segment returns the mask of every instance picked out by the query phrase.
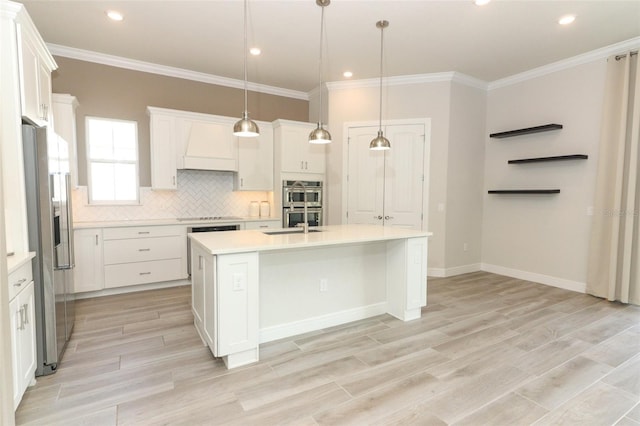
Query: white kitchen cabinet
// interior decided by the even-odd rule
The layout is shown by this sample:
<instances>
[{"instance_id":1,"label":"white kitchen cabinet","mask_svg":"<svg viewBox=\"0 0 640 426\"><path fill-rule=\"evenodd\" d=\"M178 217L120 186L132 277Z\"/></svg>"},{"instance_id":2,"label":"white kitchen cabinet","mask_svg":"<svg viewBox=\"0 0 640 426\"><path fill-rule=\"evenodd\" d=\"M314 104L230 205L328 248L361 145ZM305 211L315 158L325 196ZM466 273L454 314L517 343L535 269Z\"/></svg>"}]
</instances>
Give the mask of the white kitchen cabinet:
<instances>
[{"instance_id":1,"label":"white kitchen cabinet","mask_svg":"<svg viewBox=\"0 0 640 426\"><path fill-rule=\"evenodd\" d=\"M74 293L103 290L104 286L103 247L102 234L102 229L79 229L74 230L75 266L73 270L74 280Z\"/></svg>"},{"instance_id":2,"label":"white kitchen cabinet","mask_svg":"<svg viewBox=\"0 0 640 426\"><path fill-rule=\"evenodd\" d=\"M213 256L196 244L192 244L192 304L194 316L194 323L201 336L216 357L222 357L229 368L257 361L259 325L258 310L258 256L257 252ZM224 304L218 302L224 300Z\"/></svg>"},{"instance_id":3,"label":"white kitchen cabinet","mask_svg":"<svg viewBox=\"0 0 640 426\"><path fill-rule=\"evenodd\" d=\"M374 224L421 229L422 225L423 204L425 132L425 127L421 124L408 124L406 125L389 125L384 127L385 135L391 142L391 149L387 151L373 151L369 149L369 143L377 135L378 127L356 127L348 129L347 221L350 224Z\"/></svg>"},{"instance_id":4,"label":"white kitchen cabinet","mask_svg":"<svg viewBox=\"0 0 640 426\"><path fill-rule=\"evenodd\" d=\"M235 176L235 190L256 191L273 191L274 162L273 159L273 129L271 123L261 122L257 122L260 129L260 135L257 137L249 138L237 137L238 151L238 172Z\"/></svg>"},{"instance_id":5,"label":"white kitchen cabinet","mask_svg":"<svg viewBox=\"0 0 640 426\"><path fill-rule=\"evenodd\" d=\"M256 229L254 230L266 229L281 228L283 223L279 220L263 220L261 221L249 221L245 222L244 227L245 230Z\"/></svg>"},{"instance_id":6,"label":"white kitchen cabinet","mask_svg":"<svg viewBox=\"0 0 640 426\"><path fill-rule=\"evenodd\" d=\"M144 226L138 227L104 228L103 236L104 288L111 288L184 279L188 278L186 263L186 228L182 226Z\"/></svg>"},{"instance_id":7,"label":"white kitchen cabinet","mask_svg":"<svg viewBox=\"0 0 640 426\"><path fill-rule=\"evenodd\" d=\"M50 121L51 109L51 72L58 67L39 36L30 25L17 24L19 49L20 87L22 116L38 126L46 125Z\"/></svg>"},{"instance_id":8,"label":"white kitchen cabinet","mask_svg":"<svg viewBox=\"0 0 640 426\"><path fill-rule=\"evenodd\" d=\"M156 108L148 107L148 111L150 116L150 138L151 168L151 185L152 189L161 190L177 190L177 157L178 153L176 147L176 119L175 115L163 113Z\"/></svg>"},{"instance_id":9,"label":"white kitchen cabinet","mask_svg":"<svg viewBox=\"0 0 640 426\"><path fill-rule=\"evenodd\" d=\"M15 272L9 275L10 297L13 294L9 304L12 350L14 410L18 406L27 387L33 383L36 367L35 315L34 296L34 286L31 273L31 262L27 262Z\"/></svg>"},{"instance_id":10,"label":"white kitchen cabinet","mask_svg":"<svg viewBox=\"0 0 640 426\"><path fill-rule=\"evenodd\" d=\"M326 161L326 145L322 144L310 144L308 140L310 132L316 128L316 124L283 120L277 120L273 122L274 132L275 156L279 169L275 172L290 173L305 173L324 174Z\"/></svg>"},{"instance_id":11,"label":"white kitchen cabinet","mask_svg":"<svg viewBox=\"0 0 640 426\"><path fill-rule=\"evenodd\" d=\"M76 122L76 109L78 105L76 97L66 94L52 94L52 111L54 127L55 132L67 142L68 146L68 155L69 171L72 183L72 187L77 187L77 145Z\"/></svg>"}]
</instances>

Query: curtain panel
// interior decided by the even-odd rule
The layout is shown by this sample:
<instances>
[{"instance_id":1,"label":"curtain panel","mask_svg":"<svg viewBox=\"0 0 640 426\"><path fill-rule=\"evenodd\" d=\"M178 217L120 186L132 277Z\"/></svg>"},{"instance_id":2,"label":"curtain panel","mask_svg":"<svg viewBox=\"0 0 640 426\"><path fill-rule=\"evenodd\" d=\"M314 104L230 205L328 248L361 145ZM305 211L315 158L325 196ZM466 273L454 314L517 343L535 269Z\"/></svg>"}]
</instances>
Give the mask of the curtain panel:
<instances>
[{"instance_id":1,"label":"curtain panel","mask_svg":"<svg viewBox=\"0 0 640 426\"><path fill-rule=\"evenodd\" d=\"M640 279L639 275L640 255L640 187L638 170L640 135L640 77L637 52L608 57L604 105L600 140L594 213L589 251L589 266L587 278L587 293L610 300L640 305Z\"/></svg>"}]
</instances>

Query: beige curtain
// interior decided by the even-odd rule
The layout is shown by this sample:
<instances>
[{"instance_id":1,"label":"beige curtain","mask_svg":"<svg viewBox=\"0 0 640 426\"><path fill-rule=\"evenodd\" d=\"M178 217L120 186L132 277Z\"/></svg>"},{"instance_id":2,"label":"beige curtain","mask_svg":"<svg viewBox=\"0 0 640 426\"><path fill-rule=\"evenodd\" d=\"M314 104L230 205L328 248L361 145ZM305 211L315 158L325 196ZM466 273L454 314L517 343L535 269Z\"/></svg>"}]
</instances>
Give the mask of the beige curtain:
<instances>
[{"instance_id":1,"label":"beige curtain","mask_svg":"<svg viewBox=\"0 0 640 426\"><path fill-rule=\"evenodd\" d=\"M638 57L637 53L609 57L607 67L607 78L599 152L597 181L589 256L589 267L587 281L587 292L591 294L611 300L640 305L640 187L638 170L640 134L640 74L638 70Z\"/></svg>"}]
</instances>

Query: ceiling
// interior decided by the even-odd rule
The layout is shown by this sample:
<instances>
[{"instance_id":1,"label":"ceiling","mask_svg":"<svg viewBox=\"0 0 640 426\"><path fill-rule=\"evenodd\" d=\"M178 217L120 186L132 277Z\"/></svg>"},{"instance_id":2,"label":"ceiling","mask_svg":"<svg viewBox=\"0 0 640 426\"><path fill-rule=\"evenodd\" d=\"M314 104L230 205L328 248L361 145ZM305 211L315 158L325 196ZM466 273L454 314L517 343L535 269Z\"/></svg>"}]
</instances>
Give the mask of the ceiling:
<instances>
[{"instance_id":1,"label":"ceiling","mask_svg":"<svg viewBox=\"0 0 640 426\"><path fill-rule=\"evenodd\" d=\"M412 75L455 71L489 82L640 36L640 0L540 1L494 0L486 6L478 7L470 0L424 1L412 0L334 0L325 10L324 81L344 81L342 74L347 69L353 72L353 79L379 78L380 56L380 31L374 24L384 18L391 23L384 33L384 76ZM47 43L97 52L234 79L243 80L243 0L159 1L87 1L23 0L27 10ZM249 82L309 93L318 83L318 65L321 9L313 0L249 0L249 46L258 46L263 50L260 56L248 58ZM122 22L109 21L104 13L108 9L115 9L125 14ZM576 14L576 22L567 26L558 25L558 18L566 14Z\"/></svg>"}]
</instances>

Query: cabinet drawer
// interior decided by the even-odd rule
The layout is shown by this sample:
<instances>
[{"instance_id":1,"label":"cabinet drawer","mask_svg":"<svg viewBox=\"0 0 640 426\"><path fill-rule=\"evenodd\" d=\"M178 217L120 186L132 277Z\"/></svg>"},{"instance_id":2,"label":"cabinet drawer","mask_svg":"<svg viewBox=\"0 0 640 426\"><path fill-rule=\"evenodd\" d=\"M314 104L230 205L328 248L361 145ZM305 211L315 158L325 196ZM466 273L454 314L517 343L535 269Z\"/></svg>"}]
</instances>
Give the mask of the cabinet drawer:
<instances>
[{"instance_id":1,"label":"cabinet drawer","mask_svg":"<svg viewBox=\"0 0 640 426\"><path fill-rule=\"evenodd\" d=\"M105 266L105 288L110 288L157 282L176 280L181 278L182 263L181 259L171 259L167 260L131 263Z\"/></svg>"},{"instance_id":2,"label":"cabinet drawer","mask_svg":"<svg viewBox=\"0 0 640 426\"><path fill-rule=\"evenodd\" d=\"M104 265L139 262L166 259L181 258L183 253L183 248L186 243L185 237L179 236L167 236L169 237L141 238L121 240L112 240L104 241Z\"/></svg>"},{"instance_id":3,"label":"cabinet drawer","mask_svg":"<svg viewBox=\"0 0 640 426\"><path fill-rule=\"evenodd\" d=\"M186 228L183 226L145 226L141 227L103 228L103 240L112 240L136 238L148 238L170 236L186 236Z\"/></svg>"},{"instance_id":4,"label":"cabinet drawer","mask_svg":"<svg viewBox=\"0 0 640 426\"><path fill-rule=\"evenodd\" d=\"M9 278L8 282L9 288L9 300L11 300L23 289L27 287L32 280L32 262L30 261L24 264L17 269L13 273L9 274Z\"/></svg>"}]
</instances>

